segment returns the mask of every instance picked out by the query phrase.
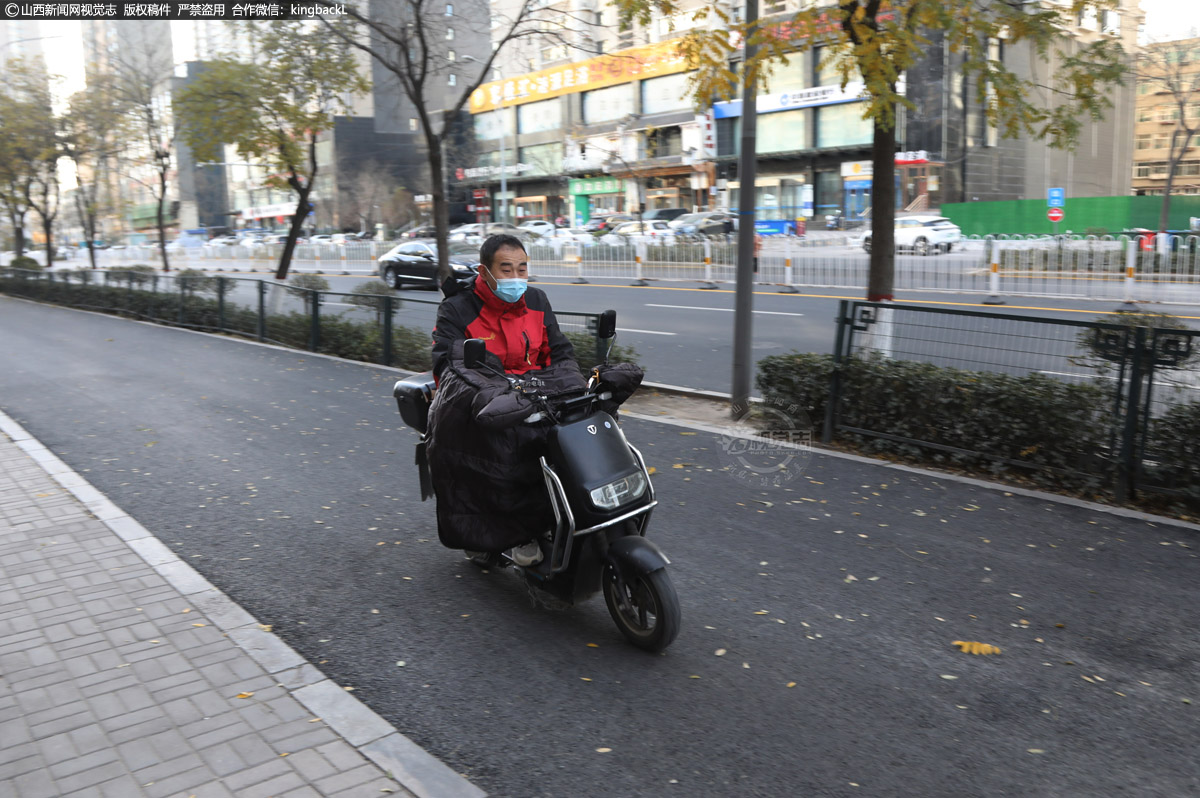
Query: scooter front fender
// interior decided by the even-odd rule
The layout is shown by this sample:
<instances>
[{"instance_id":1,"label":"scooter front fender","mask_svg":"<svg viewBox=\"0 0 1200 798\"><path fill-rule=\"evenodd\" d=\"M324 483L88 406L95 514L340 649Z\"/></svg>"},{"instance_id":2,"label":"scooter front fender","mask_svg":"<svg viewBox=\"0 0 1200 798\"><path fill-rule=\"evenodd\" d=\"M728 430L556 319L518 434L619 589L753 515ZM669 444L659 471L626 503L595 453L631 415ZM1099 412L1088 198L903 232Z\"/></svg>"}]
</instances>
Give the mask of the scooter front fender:
<instances>
[{"instance_id":1,"label":"scooter front fender","mask_svg":"<svg viewBox=\"0 0 1200 798\"><path fill-rule=\"evenodd\" d=\"M612 541L608 547L607 558L615 565L623 570L627 567L642 575L650 574L667 566L670 561L657 545L643 537L633 535L618 538Z\"/></svg>"}]
</instances>

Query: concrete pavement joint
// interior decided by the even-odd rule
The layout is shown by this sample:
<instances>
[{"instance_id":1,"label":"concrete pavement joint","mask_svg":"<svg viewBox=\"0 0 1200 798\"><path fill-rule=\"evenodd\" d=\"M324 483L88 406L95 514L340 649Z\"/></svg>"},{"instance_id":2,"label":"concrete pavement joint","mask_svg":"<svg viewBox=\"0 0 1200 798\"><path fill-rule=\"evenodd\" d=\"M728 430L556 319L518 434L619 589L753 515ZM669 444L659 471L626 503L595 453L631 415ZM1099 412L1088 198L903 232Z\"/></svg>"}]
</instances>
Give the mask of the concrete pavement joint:
<instances>
[{"instance_id":1,"label":"concrete pavement joint","mask_svg":"<svg viewBox=\"0 0 1200 798\"><path fill-rule=\"evenodd\" d=\"M0 410L0 431L130 548L244 652L276 680L281 687L405 789L420 798L484 798L487 794L396 730L387 721L335 683L182 560L148 530L116 506L4 412Z\"/></svg>"}]
</instances>

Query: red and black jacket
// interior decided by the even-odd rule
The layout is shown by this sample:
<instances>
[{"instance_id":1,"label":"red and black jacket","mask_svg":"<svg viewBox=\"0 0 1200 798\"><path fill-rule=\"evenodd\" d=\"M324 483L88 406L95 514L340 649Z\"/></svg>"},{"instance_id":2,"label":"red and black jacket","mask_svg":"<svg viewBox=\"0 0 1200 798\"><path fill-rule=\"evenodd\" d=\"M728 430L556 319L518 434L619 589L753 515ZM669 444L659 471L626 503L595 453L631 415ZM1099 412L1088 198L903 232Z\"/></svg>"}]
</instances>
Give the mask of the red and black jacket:
<instances>
[{"instance_id":1,"label":"red and black jacket","mask_svg":"<svg viewBox=\"0 0 1200 798\"><path fill-rule=\"evenodd\" d=\"M484 280L477 275L462 283L448 281L444 288L448 295L440 304L433 336L432 363L435 377L439 379L448 362L453 341L475 338L484 339L488 351L499 357L506 372L518 375L575 358L572 344L561 331L548 299L542 290L530 286L522 298L514 303L507 303L495 296Z\"/></svg>"}]
</instances>

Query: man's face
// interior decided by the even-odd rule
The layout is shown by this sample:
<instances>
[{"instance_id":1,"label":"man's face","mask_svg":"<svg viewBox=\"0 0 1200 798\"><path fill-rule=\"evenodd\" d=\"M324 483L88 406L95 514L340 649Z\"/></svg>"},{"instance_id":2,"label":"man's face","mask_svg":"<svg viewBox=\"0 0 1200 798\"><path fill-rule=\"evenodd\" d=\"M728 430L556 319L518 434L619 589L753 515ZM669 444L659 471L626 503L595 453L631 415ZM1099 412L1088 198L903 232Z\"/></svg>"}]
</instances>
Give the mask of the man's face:
<instances>
[{"instance_id":1,"label":"man's face","mask_svg":"<svg viewBox=\"0 0 1200 798\"><path fill-rule=\"evenodd\" d=\"M494 280L528 277L528 256L522 249L509 246L502 246L495 252L489 271Z\"/></svg>"}]
</instances>

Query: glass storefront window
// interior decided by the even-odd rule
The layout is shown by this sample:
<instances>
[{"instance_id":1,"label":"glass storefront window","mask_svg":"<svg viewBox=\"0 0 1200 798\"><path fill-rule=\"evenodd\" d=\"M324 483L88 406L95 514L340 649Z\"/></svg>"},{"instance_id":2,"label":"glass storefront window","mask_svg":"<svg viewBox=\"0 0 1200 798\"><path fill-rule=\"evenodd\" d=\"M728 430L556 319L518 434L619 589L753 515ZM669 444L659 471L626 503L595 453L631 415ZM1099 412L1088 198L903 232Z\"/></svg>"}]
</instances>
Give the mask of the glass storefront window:
<instances>
[{"instance_id":1,"label":"glass storefront window","mask_svg":"<svg viewBox=\"0 0 1200 798\"><path fill-rule=\"evenodd\" d=\"M643 114L654 114L688 109L692 107L688 83L692 73L678 73L661 77L644 80L640 83Z\"/></svg>"},{"instance_id":2,"label":"glass storefront window","mask_svg":"<svg viewBox=\"0 0 1200 798\"><path fill-rule=\"evenodd\" d=\"M586 92L582 95L583 118L584 124L592 124L619 119L632 112L634 99L633 84L629 83Z\"/></svg>"},{"instance_id":3,"label":"glass storefront window","mask_svg":"<svg viewBox=\"0 0 1200 798\"><path fill-rule=\"evenodd\" d=\"M864 107L864 103L854 102L836 105L824 106L818 109L817 126L817 141L819 148L871 144L873 140L873 120L861 118Z\"/></svg>"},{"instance_id":4,"label":"glass storefront window","mask_svg":"<svg viewBox=\"0 0 1200 798\"><path fill-rule=\"evenodd\" d=\"M525 176L550 175L561 175L563 170L563 161L564 151L562 142L553 142L553 143L524 147L520 148L520 162L528 165L532 168L522 174Z\"/></svg>"},{"instance_id":5,"label":"glass storefront window","mask_svg":"<svg viewBox=\"0 0 1200 798\"><path fill-rule=\"evenodd\" d=\"M521 105L517 109L517 119L519 132L525 134L558 129L562 127L563 109L564 98L553 98L553 99Z\"/></svg>"},{"instance_id":6,"label":"glass storefront window","mask_svg":"<svg viewBox=\"0 0 1200 798\"><path fill-rule=\"evenodd\" d=\"M475 115L473 121L477 140L485 141L499 139L502 131L501 122L505 122L503 129L505 135L511 137L515 132L515 108L509 107Z\"/></svg>"},{"instance_id":7,"label":"glass storefront window","mask_svg":"<svg viewBox=\"0 0 1200 798\"><path fill-rule=\"evenodd\" d=\"M785 66L780 63L768 79L768 88L764 93L773 94L782 92L809 88L809 83L807 79L807 69L808 53L793 53L788 56L789 63Z\"/></svg>"},{"instance_id":8,"label":"glass storefront window","mask_svg":"<svg viewBox=\"0 0 1200 798\"><path fill-rule=\"evenodd\" d=\"M756 138L757 150L760 154L803 150L810 146L808 139L808 117L810 109L797 110L762 114L758 116Z\"/></svg>"}]
</instances>

